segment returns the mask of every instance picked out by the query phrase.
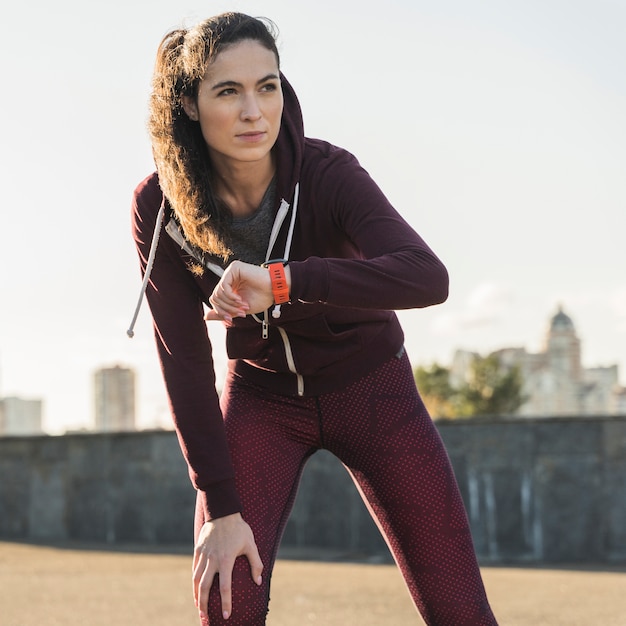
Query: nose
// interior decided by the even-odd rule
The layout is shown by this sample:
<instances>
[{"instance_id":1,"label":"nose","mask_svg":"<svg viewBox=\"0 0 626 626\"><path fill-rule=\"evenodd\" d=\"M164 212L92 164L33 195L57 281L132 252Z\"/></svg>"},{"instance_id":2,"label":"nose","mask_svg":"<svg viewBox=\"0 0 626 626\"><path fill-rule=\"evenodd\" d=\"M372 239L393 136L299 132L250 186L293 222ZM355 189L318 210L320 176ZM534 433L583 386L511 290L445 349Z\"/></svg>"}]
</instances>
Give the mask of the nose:
<instances>
[{"instance_id":1,"label":"nose","mask_svg":"<svg viewBox=\"0 0 626 626\"><path fill-rule=\"evenodd\" d=\"M258 102L255 94L247 94L244 98L241 114L242 120L250 120L254 121L259 119L263 116Z\"/></svg>"}]
</instances>

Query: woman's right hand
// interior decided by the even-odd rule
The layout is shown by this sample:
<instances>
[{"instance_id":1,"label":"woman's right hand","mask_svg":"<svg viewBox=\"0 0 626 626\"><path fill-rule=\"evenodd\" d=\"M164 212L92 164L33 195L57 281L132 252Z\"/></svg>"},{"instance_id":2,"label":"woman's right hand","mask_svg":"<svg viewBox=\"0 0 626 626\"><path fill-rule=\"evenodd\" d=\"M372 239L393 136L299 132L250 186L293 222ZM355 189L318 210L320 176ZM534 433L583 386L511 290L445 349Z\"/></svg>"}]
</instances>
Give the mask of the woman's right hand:
<instances>
[{"instance_id":1,"label":"woman's right hand","mask_svg":"<svg viewBox=\"0 0 626 626\"><path fill-rule=\"evenodd\" d=\"M274 296L272 290L272 283L268 269L260 266L253 265L239 261L234 261L228 266L209 299L212 307L205 316L205 320L224 320L230 322L235 317L244 317L249 314L257 314L271 307L274 303ZM285 266L285 277L287 284L291 289L291 275L289 266Z\"/></svg>"},{"instance_id":2,"label":"woman's right hand","mask_svg":"<svg viewBox=\"0 0 626 626\"><path fill-rule=\"evenodd\" d=\"M201 615L207 615L209 594L215 575L219 573L219 589L224 620L232 614L232 573L235 561L238 556L246 556L250 564L251 576L256 584L261 585L263 565L250 527L239 513L231 515L206 522L201 529L194 551L193 568L193 580L194 600Z\"/></svg>"}]
</instances>

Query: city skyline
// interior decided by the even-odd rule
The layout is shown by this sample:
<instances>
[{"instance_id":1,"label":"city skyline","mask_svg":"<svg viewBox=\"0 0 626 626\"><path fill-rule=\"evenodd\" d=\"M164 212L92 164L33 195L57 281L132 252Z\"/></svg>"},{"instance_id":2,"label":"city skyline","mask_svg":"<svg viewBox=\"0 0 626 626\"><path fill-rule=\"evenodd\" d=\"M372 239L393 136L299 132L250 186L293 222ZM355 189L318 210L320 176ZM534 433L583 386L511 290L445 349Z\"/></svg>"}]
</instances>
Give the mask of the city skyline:
<instances>
[{"instance_id":1,"label":"city skyline","mask_svg":"<svg viewBox=\"0 0 626 626\"><path fill-rule=\"evenodd\" d=\"M66 0L53 4L37 1L2 9L5 24L12 24L1 43L0 66L12 95L0 103L2 202L0 238L0 396L45 397L45 429L79 429L91 416L90 375L100 365L121 363L138 371L138 426L153 420L170 424L147 305L142 308L134 340L125 336L141 281L130 233L130 201L133 189L153 168L145 126L150 77L157 44L168 30L230 8L269 17L278 25L282 69L300 96L307 135L322 137L353 152L396 207L448 266L451 279L450 299L440 307L399 313L405 329L407 350L414 365L450 361L456 347L486 353L504 345L536 348L550 316L561 302L582 337L585 365L619 365L622 385L626 374L626 245L626 189L622 181L626 165L626 5L612 0L559 0L464 3L459 0L392 0L383 6L371 0L298 4L282 0L223 2L111 2L101 6ZM224 370L223 329L214 323L210 327L219 377ZM25 45L24 25L28 25L28 39L38 45Z\"/></svg>"},{"instance_id":2,"label":"city skyline","mask_svg":"<svg viewBox=\"0 0 626 626\"><path fill-rule=\"evenodd\" d=\"M155 403L153 406L158 408L158 412L151 415L144 415L143 423L136 423L134 406L132 411L134 425L131 429L139 430L157 428L172 429L173 425L166 410L164 405L167 401L164 389L161 389L161 405ZM531 358L538 356L532 350L528 351L528 346L522 345L500 345L486 351L472 350L468 351L460 347L455 348L447 360L437 361L439 365L449 368L454 368L459 353L479 355L484 357L490 354L521 349L528 352ZM137 374L133 367L119 363L109 363L98 366L91 374L92 379L96 377L95 383L90 390L92 403L98 401L98 388L97 376L107 372L118 370L131 376L133 380L133 397L137 394L141 394L141 389L135 389L134 380ZM546 327L536 343L534 350L540 353L544 352L547 348L548 331L553 323L554 317L559 313L571 319L568 311L560 304L546 319ZM73 430L98 431L98 409L93 405L91 412L86 416L82 425ZM581 363L585 364L588 368L610 368L614 366L619 369L619 365L615 362L607 363L588 363L584 358L584 339L579 338ZM224 353L217 349L217 362L218 382L221 375L225 374L226 358ZM45 398L10 397L14 399L30 402L35 401L43 402L45 408ZM62 434L62 429L56 428L46 428L44 424L43 432L51 432L51 434ZM419 363L423 365L432 365L435 361L428 363ZM621 393L623 394L626 388L622 386ZM0 392L0 401L8 398L3 398ZM620 379L624 378L620 369ZM577 334L575 322L573 329ZM219 359L221 352L224 360ZM602 411L592 413L603 414ZM521 418L526 414L520 414Z\"/></svg>"}]
</instances>

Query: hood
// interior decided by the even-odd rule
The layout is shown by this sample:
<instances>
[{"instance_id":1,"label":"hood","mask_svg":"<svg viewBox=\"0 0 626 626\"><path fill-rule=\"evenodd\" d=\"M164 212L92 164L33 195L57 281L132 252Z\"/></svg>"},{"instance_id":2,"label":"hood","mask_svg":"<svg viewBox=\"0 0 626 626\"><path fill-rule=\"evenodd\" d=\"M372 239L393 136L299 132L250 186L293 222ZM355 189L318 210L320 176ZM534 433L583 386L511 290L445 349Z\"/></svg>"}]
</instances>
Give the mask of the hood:
<instances>
[{"instance_id":1,"label":"hood","mask_svg":"<svg viewBox=\"0 0 626 626\"><path fill-rule=\"evenodd\" d=\"M292 201L295 187L300 177L305 143L303 119L299 101L293 88L282 72L281 80L284 102L281 127L275 147L277 171L277 197Z\"/></svg>"},{"instance_id":2,"label":"hood","mask_svg":"<svg viewBox=\"0 0 626 626\"><path fill-rule=\"evenodd\" d=\"M293 88L284 75L280 73L284 101L281 127L275 146L277 173L277 194L279 198L290 199L294 204L290 228L287 236L286 253L290 246L295 219L297 203L297 187L302 167L305 139L302 113L298 99ZM157 217L146 268L139 296L131 323L127 331L127 337L134 337L134 329L153 266L156 250L164 219L167 202L164 195Z\"/></svg>"}]
</instances>

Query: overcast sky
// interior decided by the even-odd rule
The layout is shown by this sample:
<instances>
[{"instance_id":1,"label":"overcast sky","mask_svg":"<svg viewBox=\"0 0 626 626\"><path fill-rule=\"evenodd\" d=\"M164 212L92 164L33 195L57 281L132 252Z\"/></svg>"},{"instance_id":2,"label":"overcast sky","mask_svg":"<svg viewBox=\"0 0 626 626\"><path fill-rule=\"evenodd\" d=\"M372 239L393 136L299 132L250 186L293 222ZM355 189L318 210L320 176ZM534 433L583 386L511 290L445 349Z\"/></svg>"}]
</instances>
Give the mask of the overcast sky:
<instances>
[{"instance_id":1,"label":"overcast sky","mask_svg":"<svg viewBox=\"0 0 626 626\"><path fill-rule=\"evenodd\" d=\"M0 173L2 186L0 241L0 394L45 399L44 426L54 432L93 424L93 370L118 363L137 368L140 426L170 425L153 341L149 311L143 308L134 340L125 335L141 283L129 228L129 207L133 189L153 168L145 125L150 76L157 44L168 30L229 9L270 17L279 27L282 68L300 95L307 135L321 137L354 152L395 205L445 262L451 274L451 298L442 306L400 314L407 334L407 348L413 364L449 363L457 347L482 352L513 345L539 351L550 318L561 304L571 317L582 340L584 366L619 364L622 385L626 380L626 0L360 0L301 2L278 0L247 2L26 0L1 9ZM224 365L222 329L211 325L220 371Z\"/></svg>"}]
</instances>

